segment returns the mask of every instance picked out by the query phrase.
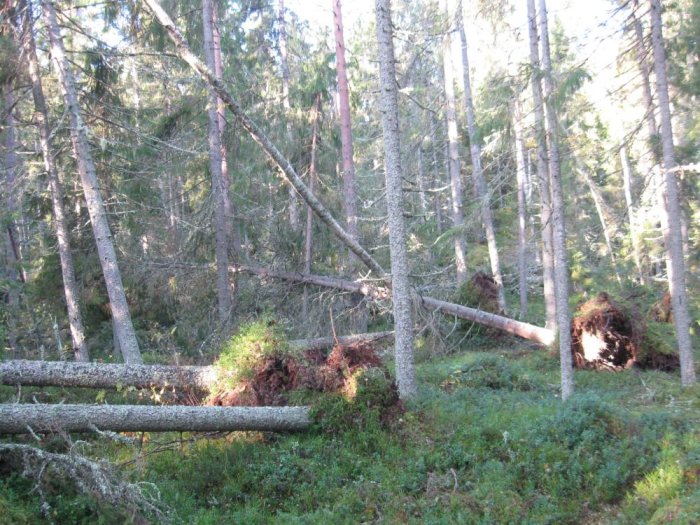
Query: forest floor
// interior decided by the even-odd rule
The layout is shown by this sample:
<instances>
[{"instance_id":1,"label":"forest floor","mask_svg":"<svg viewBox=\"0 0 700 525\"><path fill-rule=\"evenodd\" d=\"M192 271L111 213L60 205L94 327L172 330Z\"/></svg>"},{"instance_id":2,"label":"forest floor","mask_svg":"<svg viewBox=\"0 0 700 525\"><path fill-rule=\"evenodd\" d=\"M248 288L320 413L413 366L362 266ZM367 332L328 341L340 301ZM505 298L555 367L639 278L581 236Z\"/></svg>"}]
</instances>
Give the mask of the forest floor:
<instances>
[{"instance_id":1,"label":"forest floor","mask_svg":"<svg viewBox=\"0 0 700 525\"><path fill-rule=\"evenodd\" d=\"M105 458L114 464L117 476L138 484L174 523L212 524L233 523L259 524L426 523L440 524L501 523L605 524L672 523L700 523L700 385L682 390L678 373L631 370L621 372L575 371L576 395L564 404L558 399L559 365L555 356L510 339L499 348L432 359L419 365L420 395L406 410L387 419L380 411L360 402L346 402L335 411L326 407L323 420L307 432L284 434L250 432L213 435L153 434L127 436L136 443L122 444L106 436L70 445L92 459ZM80 495L60 479L43 479L41 484L3 469L0 461L0 523L146 523L157 521L145 511L106 503L88 495ZM68 447L57 438L43 446L65 452ZM15 391L5 387L0 392L4 403ZM50 396L66 398L74 394L56 389Z\"/></svg>"}]
</instances>

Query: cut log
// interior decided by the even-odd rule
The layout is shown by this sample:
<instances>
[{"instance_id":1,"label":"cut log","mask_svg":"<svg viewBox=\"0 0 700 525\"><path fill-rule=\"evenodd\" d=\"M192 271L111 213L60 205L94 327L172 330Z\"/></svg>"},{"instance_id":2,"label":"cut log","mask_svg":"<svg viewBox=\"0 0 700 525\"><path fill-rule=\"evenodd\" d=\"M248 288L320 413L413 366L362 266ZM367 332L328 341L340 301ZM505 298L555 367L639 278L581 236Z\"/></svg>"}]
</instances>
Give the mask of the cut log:
<instances>
[{"instance_id":1,"label":"cut log","mask_svg":"<svg viewBox=\"0 0 700 525\"><path fill-rule=\"evenodd\" d=\"M49 386L113 389L119 386L140 388L169 387L179 390L209 391L219 378L217 370L214 366L177 366L155 365L136 365L50 361L11 360L0 362L0 384L44 387ZM392 331L336 337L328 337L291 341L289 346L296 350L315 351L331 348L337 344L345 346L363 342L369 343L394 337Z\"/></svg>"},{"instance_id":2,"label":"cut log","mask_svg":"<svg viewBox=\"0 0 700 525\"><path fill-rule=\"evenodd\" d=\"M0 434L19 434L62 431L71 432L111 431L120 432L148 431L153 432L180 431L205 432L212 431L289 431L304 430L310 426L309 407L240 407L174 406L108 405L61 405L1 404L0 409Z\"/></svg>"},{"instance_id":3,"label":"cut log","mask_svg":"<svg viewBox=\"0 0 700 525\"><path fill-rule=\"evenodd\" d=\"M215 367L148 365L136 365L47 361L12 360L0 362L0 384L42 386L101 388L115 388L119 385L144 388L170 386L179 389L207 390L217 379L217 373Z\"/></svg>"},{"instance_id":4,"label":"cut log","mask_svg":"<svg viewBox=\"0 0 700 525\"><path fill-rule=\"evenodd\" d=\"M443 313L505 331L512 334L544 345L553 344L555 336L553 331L551 330L476 309L436 299L426 296L421 296L420 300L424 306L434 309ZM316 275L284 272L263 268L244 265L229 266L231 273L241 272L306 284L311 284L343 290L362 294L373 299L385 299L390 297L391 291L387 288L364 282L352 281Z\"/></svg>"}]
</instances>

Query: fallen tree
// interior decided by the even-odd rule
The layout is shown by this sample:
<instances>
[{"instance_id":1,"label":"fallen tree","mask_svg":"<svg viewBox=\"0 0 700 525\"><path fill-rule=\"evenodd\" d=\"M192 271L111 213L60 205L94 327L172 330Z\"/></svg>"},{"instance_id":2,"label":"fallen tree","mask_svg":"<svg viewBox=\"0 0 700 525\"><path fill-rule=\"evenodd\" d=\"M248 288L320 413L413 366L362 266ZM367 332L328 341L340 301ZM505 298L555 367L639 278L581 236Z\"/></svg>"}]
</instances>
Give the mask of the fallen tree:
<instances>
[{"instance_id":1,"label":"fallen tree","mask_svg":"<svg viewBox=\"0 0 700 525\"><path fill-rule=\"evenodd\" d=\"M219 372L215 366L127 365L123 364L84 363L61 361L45 361L11 360L0 362L0 384L15 385L97 388L108 389L132 386L139 389L168 387L178 390L207 392L219 380ZM289 346L293 349L301 351L317 351L330 348L337 344L343 346L362 342L369 343L393 337L393 332L388 331L337 337L327 337L290 341Z\"/></svg>"},{"instance_id":2,"label":"fallen tree","mask_svg":"<svg viewBox=\"0 0 700 525\"><path fill-rule=\"evenodd\" d=\"M17 385L99 388L116 388L120 386L133 386L137 388L145 388L169 386L178 389L206 390L217 378L217 372L214 367L206 366L129 365L123 364L87 363L60 361L44 361L12 360L0 362L0 384Z\"/></svg>"},{"instance_id":3,"label":"fallen tree","mask_svg":"<svg viewBox=\"0 0 700 525\"><path fill-rule=\"evenodd\" d=\"M551 345L554 341L554 334L551 330L476 309L440 300L426 296L419 296L420 303L427 308L431 308L445 314L489 326L544 345ZM228 268L233 273L248 273L260 276L280 279L303 284L310 284L338 289L361 294L375 300L390 298L391 292L388 288L368 283L314 275L279 271L246 265L233 265Z\"/></svg>"},{"instance_id":4,"label":"fallen tree","mask_svg":"<svg viewBox=\"0 0 700 525\"><path fill-rule=\"evenodd\" d=\"M153 406L131 405L1 404L0 409L0 434L19 434L51 432L132 431L149 431L153 432L182 431L202 432L207 431L287 431L304 430L310 426L309 407L226 407L204 406Z\"/></svg>"}]
</instances>

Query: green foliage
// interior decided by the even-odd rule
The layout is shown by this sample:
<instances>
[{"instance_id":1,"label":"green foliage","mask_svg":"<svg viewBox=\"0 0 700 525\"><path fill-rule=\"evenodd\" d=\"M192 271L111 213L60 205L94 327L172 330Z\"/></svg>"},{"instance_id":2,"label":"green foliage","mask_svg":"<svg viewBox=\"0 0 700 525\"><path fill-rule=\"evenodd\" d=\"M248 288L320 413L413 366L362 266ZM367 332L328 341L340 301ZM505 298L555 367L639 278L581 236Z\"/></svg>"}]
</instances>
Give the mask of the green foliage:
<instances>
[{"instance_id":1,"label":"green foliage","mask_svg":"<svg viewBox=\"0 0 700 525\"><path fill-rule=\"evenodd\" d=\"M219 387L224 389L234 387L242 378L249 378L260 361L267 357L279 356L289 352L289 347L282 328L276 321L269 317L264 316L240 327L236 335L230 338L222 347L215 365L223 382Z\"/></svg>"},{"instance_id":2,"label":"green foliage","mask_svg":"<svg viewBox=\"0 0 700 525\"><path fill-rule=\"evenodd\" d=\"M502 357L486 354L471 362L454 370L442 384L445 388L487 388L497 390L507 390L528 391L537 389L538 385L522 370L516 365L509 362Z\"/></svg>"}]
</instances>

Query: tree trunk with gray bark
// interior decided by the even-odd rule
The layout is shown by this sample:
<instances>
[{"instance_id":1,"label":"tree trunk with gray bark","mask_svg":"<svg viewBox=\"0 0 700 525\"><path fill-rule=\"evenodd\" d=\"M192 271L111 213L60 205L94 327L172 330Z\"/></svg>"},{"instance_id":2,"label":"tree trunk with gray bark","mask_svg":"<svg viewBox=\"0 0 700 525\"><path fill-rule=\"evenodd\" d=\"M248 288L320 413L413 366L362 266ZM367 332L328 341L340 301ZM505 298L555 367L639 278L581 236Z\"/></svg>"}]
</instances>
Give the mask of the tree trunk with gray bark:
<instances>
[{"instance_id":1,"label":"tree trunk with gray bark","mask_svg":"<svg viewBox=\"0 0 700 525\"><path fill-rule=\"evenodd\" d=\"M552 234L554 258L555 295L557 318L557 328L560 358L562 400L567 399L574 391L573 366L571 347L571 316L568 305L569 289L569 272L566 242L565 209L558 144L558 125L554 99L555 95L551 64L546 4L545 0L540 0L540 34L542 50L542 66L544 74L547 127L547 136L549 148L549 165L552 205Z\"/></svg>"},{"instance_id":2,"label":"tree trunk with gray bark","mask_svg":"<svg viewBox=\"0 0 700 525\"><path fill-rule=\"evenodd\" d=\"M35 110L35 118L39 132L40 144L52 200L54 226L56 233L61 270L74 356L76 361L87 362L89 357L78 299L79 295L70 244L70 237L63 202L63 192L55 162L48 119L48 111L44 95L35 45L31 0L25 0L23 8L24 39L23 44L27 59Z\"/></svg>"},{"instance_id":3,"label":"tree trunk with gray bark","mask_svg":"<svg viewBox=\"0 0 700 525\"><path fill-rule=\"evenodd\" d=\"M472 174L475 191L480 206L482 222L486 236L492 275L498 289L497 301L500 312L506 313L507 309L499 256L493 217L490 201L490 196L482 168L481 157L481 149L477 135L477 126L471 87L468 52L468 45L461 7L457 11L457 21L461 45L465 106L472 164Z\"/></svg>"},{"instance_id":4,"label":"tree trunk with gray bark","mask_svg":"<svg viewBox=\"0 0 700 525\"><path fill-rule=\"evenodd\" d=\"M407 252L407 240L403 212L402 171L400 152L400 138L398 108L398 91L396 77L390 0L375 0L376 26L379 57L379 83L384 144L384 157L391 268L391 279L395 337L395 355L396 377L400 398L407 399L414 397L417 393L417 389L413 356L413 316Z\"/></svg>"},{"instance_id":5,"label":"tree trunk with gray bark","mask_svg":"<svg viewBox=\"0 0 700 525\"><path fill-rule=\"evenodd\" d=\"M687 386L694 384L696 380L693 358L693 352L690 334L690 320L687 291L685 284L685 266L681 225L681 210L677 179L677 174L673 140L672 126L666 69L666 59L662 29L661 6L660 0L650 0L650 9L654 63L660 114L664 177L664 215L662 223L666 253L669 292L671 296L672 307L680 358L682 385Z\"/></svg>"},{"instance_id":6,"label":"tree trunk with gray bark","mask_svg":"<svg viewBox=\"0 0 700 525\"><path fill-rule=\"evenodd\" d=\"M223 407L201 406L91 405L1 404L0 409L0 434L20 434L50 432L91 432L104 431L127 432L145 431L154 432L187 431L196 432L227 431L297 431L309 428L311 421L309 407Z\"/></svg>"},{"instance_id":7,"label":"tree trunk with gray bark","mask_svg":"<svg viewBox=\"0 0 700 525\"><path fill-rule=\"evenodd\" d=\"M218 104L219 98L215 90L209 86L207 111L208 115L209 164L211 180L211 191L214 209L215 250L216 266L216 285L218 304L219 321L222 325L228 322L231 311L231 296L227 268L229 263L228 256L227 220L226 215L225 194L228 190L223 183L222 168L221 132L219 126ZM213 0L202 0L203 43L207 66L212 71L216 71L216 62L214 44L214 35Z\"/></svg>"},{"instance_id":8,"label":"tree trunk with gray bark","mask_svg":"<svg viewBox=\"0 0 700 525\"><path fill-rule=\"evenodd\" d=\"M443 72L445 103L445 110L447 125L447 134L448 168L450 180L452 221L453 225L453 240L455 256L457 287L466 282L467 278L465 235L464 229L463 190L460 169L459 140L454 89L454 80L452 50L452 40L449 27L443 39L442 49L443 53ZM445 0L443 8L450 21L448 4Z\"/></svg>"},{"instance_id":9,"label":"tree trunk with gray bark","mask_svg":"<svg viewBox=\"0 0 700 525\"><path fill-rule=\"evenodd\" d=\"M45 22L49 33L51 53L57 70L70 123L70 130L74 154L76 158L79 173L101 265L117 335L125 362L137 364L143 362L131 319L108 221L87 136L87 127L82 118L75 87L75 83L70 65L65 52L52 1L45 0L41 3Z\"/></svg>"},{"instance_id":10,"label":"tree trunk with gray bark","mask_svg":"<svg viewBox=\"0 0 700 525\"><path fill-rule=\"evenodd\" d=\"M542 72L540 67L537 22L536 15L535 0L527 0L530 53L531 79L533 95L535 130L535 138L537 146L537 175L541 204L540 224L542 240L542 255L544 298L546 320L545 327L555 329L557 322L554 277L554 259L552 241L552 209L546 140L544 105L542 89Z\"/></svg>"}]
</instances>

